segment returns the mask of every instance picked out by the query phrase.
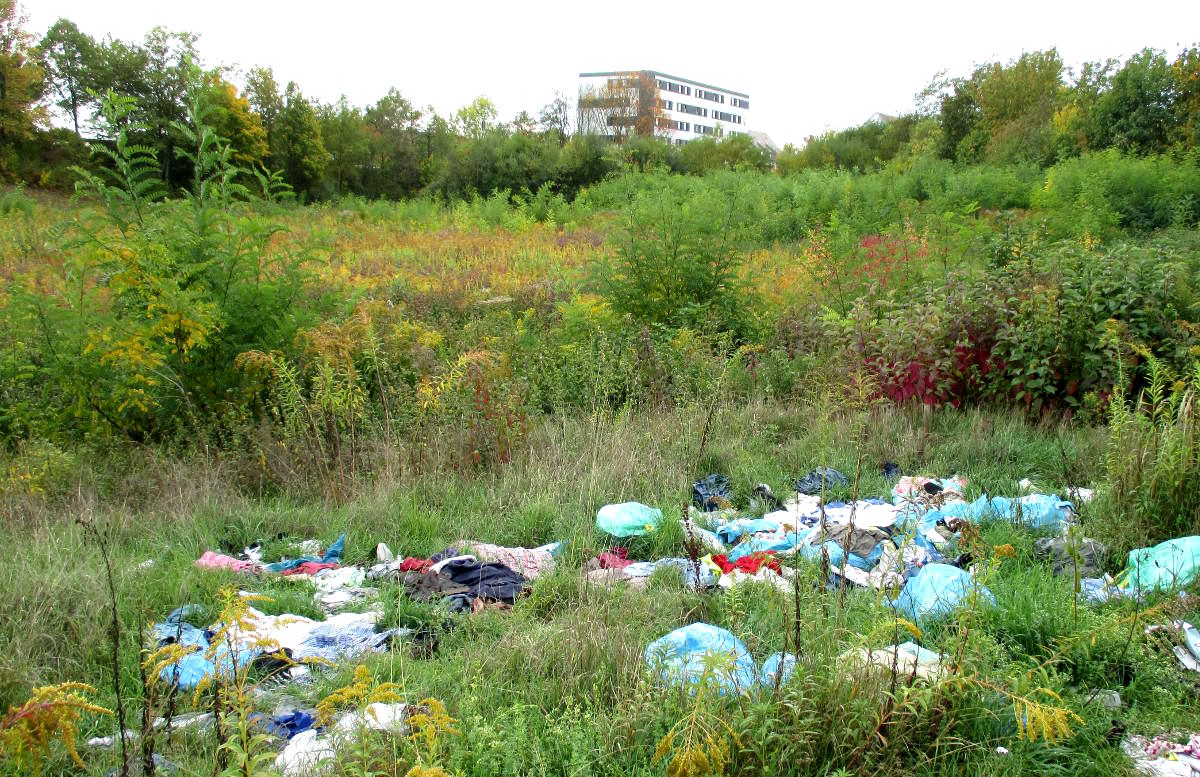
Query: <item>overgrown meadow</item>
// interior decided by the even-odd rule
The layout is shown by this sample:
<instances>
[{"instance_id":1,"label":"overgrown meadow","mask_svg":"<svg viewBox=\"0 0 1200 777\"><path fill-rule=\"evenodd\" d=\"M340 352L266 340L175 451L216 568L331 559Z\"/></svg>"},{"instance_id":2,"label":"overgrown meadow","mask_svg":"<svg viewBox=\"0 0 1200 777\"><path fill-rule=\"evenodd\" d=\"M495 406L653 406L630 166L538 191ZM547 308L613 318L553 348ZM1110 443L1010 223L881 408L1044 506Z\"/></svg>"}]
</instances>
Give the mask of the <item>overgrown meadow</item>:
<instances>
[{"instance_id":1,"label":"overgrown meadow","mask_svg":"<svg viewBox=\"0 0 1200 777\"><path fill-rule=\"evenodd\" d=\"M202 551L283 535L329 542L345 531L347 563L370 563L377 542L422 558L464 539L527 547L564 540L565 558L509 610L454 616L383 586L386 622L437 635L432 652L402 641L365 662L369 677L338 665L309 685L265 689L240 671L229 688L226 731L150 736L151 755L130 744L132 768L194 774L271 772L272 742L242 726L250 713L291 701L365 706L372 699L436 700L412 737L371 733L337 759L344 774L1116 774L1131 767L1118 745L1124 732L1152 734L1200 727L1196 683L1149 625L1197 616L1191 593L1091 606L1032 554L1034 536L1009 524L987 523L965 540L997 602L919 626L898 619L875 590L826 588L816 564L785 558L799 573L791 594L752 584L700 594L668 575L654 575L644 590L587 586L580 569L612 542L592 527L599 506L635 499L664 509L664 530L631 542L631 558L686 555L680 517L696 478L723 471L743 504L760 481L780 493L818 464L853 474L842 496L886 496L885 462L911 474L965 475L970 494L1016 495L1025 477L1047 494L1092 486L1098 496L1080 507L1083 531L1110 546L1109 571L1119 571L1129 550L1200 530L1200 451L1196 435L1200 190L1196 156L1087 155L1047 168L968 166L928 159L866 175L821 170L783 177L741 171L686 177L651 171L620 171L569 200L549 192L463 201L290 203L274 178L246 174L195 112L186 128L195 178L184 197L164 198L150 150L118 141L72 200L11 189L1 197L0 431L6 562L0 574L0 694L7 770L106 773L121 762L119 748L85 749L81 739L117 731L112 717L72 700L86 698L138 728L147 717L206 704L156 687L144 630L184 603L236 617L227 586L253 587L265 612L317 616L307 583L250 579L193 565ZM728 628L758 657L782 650L798 656L792 681L735 698L662 688L643 663L647 643L696 620ZM849 664L840 655L910 639L953 658L951 674L933 683ZM51 734L22 735L21 720L52 709L56 731L79 735L79 763ZM86 682L39 707L22 707L35 687Z\"/></svg>"}]
</instances>

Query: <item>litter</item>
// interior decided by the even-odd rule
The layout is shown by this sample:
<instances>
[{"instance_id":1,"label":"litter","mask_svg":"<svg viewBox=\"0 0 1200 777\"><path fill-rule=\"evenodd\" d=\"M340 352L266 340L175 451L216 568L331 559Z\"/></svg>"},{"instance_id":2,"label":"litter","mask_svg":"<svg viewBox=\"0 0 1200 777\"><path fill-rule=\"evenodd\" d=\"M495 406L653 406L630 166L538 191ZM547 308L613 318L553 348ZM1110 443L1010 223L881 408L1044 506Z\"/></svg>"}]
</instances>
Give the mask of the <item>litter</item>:
<instances>
[{"instance_id":1,"label":"litter","mask_svg":"<svg viewBox=\"0 0 1200 777\"><path fill-rule=\"evenodd\" d=\"M500 563L527 579L532 580L543 574L551 572L555 569L555 554L560 551L563 543L552 543L534 548L514 547L507 547L472 541L465 541L460 544L468 548L472 555L482 561Z\"/></svg>"},{"instance_id":2,"label":"litter","mask_svg":"<svg viewBox=\"0 0 1200 777\"><path fill-rule=\"evenodd\" d=\"M604 506L597 512L596 526L599 530L617 537L639 536L654 532L661 523L663 516L662 511L637 502L628 502Z\"/></svg>"},{"instance_id":3,"label":"litter","mask_svg":"<svg viewBox=\"0 0 1200 777\"><path fill-rule=\"evenodd\" d=\"M823 466L817 468L804 477L794 482L794 490L802 494L811 495L819 494L834 488L850 486L850 481L846 476L835 469Z\"/></svg>"},{"instance_id":4,"label":"litter","mask_svg":"<svg viewBox=\"0 0 1200 777\"><path fill-rule=\"evenodd\" d=\"M1193 777L1200 774L1200 735L1192 734L1187 744L1178 744L1160 736L1150 740L1145 737L1136 735L1130 736L1122 741L1122 749L1133 761L1138 772L1157 777Z\"/></svg>"},{"instance_id":5,"label":"litter","mask_svg":"<svg viewBox=\"0 0 1200 777\"><path fill-rule=\"evenodd\" d=\"M923 567L912 577L907 580L899 596L891 606L915 623L928 619L944 617L976 596L982 601L995 605L995 598L987 588L977 584L969 573L957 567L940 563L933 563Z\"/></svg>"},{"instance_id":6,"label":"litter","mask_svg":"<svg viewBox=\"0 0 1200 777\"><path fill-rule=\"evenodd\" d=\"M876 649L862 648L852 649L839 656L839 661L862 668L871 667L879 668L890 672L894 668L898 676L909 676L929 681L939 679L943 670L943 657L910 641L899 645L892 645Z\"/></svg>"},{"instance_id":7,"label":"litter","mask_svg":"<svg viewBox=\"0 0 1200 777\"><path fill-rule=\"evenodd\" d=\"M761 672L743 643L727 630L704 623L694 623L675 630L651 643L645 651L645 660L667 685L694 685L706 680L720 694L745 692L757 686L772 686L777 675L781 673L780 681L786 681L795 666L795 656L784 657L779 653L767 659Z\"/></svg>"},{"instance_id":8,"label":"litter","mask_svg":"<svg viewBox=\"0 0 1200 777\"><path fill-rule=\"evenodd\" d=\"M1074 574L1077 569L1081 577L1097 577L1102 575L1108 552L1107 548L1099 541L1083 538L1075 539L1060 536L1039 538L1034 545L1034 556L1050 562L1053 574L1058 575L1066 573Z\"/></svg>"},{"instance_id":9,"label":"litter","mask_svg":"<svg viewBox=\"0 0 1200 777\"><path fill-rule=\"evenodd\" d=\"M343 533L321 556L311 555L302 556L296 559L285 560L265 565L264 570L268 572L282 573L300 566L306 562L313 562L326 564L333 563L340 563L344 551L345 537Z\"/></svg>"},{"instance_id":10,"label":"litter","mask_svg":"<svg viewBox=\"0 0 1200 777\"><path fill-rule=\"evenodd\" d=\"M731 485L730 480L727 476L719 474L711 474L693 484L693 502L700 510L708 512L730 506Z\"/></svg>"},{"instance_id":11,"label":"litter","mask_svg":"<svg viewBox=\"0 0 1200 777\"><path fill-rule=\"evenodd\" d=\"M295 735L274 761L275 768L285 777L298 777L323 773L333 766L338 745L355 740L362 730L384 731L396 735L407 734L406 715L407 705L401 703L395 704L371 703L364 713L350 712L344 714L328 732L309 729Z\"/></svg>"},{"instance_id":12,"label":"litter","mask_svg":"<svg viewBox=\"0 0 1200 777\"><path fill-rule=\"evenodd\" d=\"M1128 589L1135 593L1163 590L1190 585L1200 573L1200 536L1190 536L1166 541L1152 547L1132 550L1129 555L1127 568L1117 579L1118 587Z\"/></svg>"}]
</instances>

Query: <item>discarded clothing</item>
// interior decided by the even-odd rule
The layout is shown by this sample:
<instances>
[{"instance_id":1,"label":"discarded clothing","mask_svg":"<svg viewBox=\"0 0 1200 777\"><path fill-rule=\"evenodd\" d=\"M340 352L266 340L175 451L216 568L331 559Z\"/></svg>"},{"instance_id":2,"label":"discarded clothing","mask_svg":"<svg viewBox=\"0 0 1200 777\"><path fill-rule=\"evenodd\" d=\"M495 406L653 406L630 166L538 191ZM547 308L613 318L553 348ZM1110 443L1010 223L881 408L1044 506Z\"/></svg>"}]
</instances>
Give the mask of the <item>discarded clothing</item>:
<instances>
[{"instance_id":1,"label":"discarded clothing","mask_svg":"<svg viewBox=\"0 0 1200 777\"><path fill-rule=\"evenodd\" d=\"M808 544L817 545L825 541L834 541L845 550L864 559L868 559L874 554L877 547L881 542L890 542L890 535L877 529L854 527L852 531L849 524L834 526L827 526L823 532L818 529L808 538Z\"/></svg>"},{"instance_id":2,"label":"discarded clothing","mask_svg":"<svg viewBox=\"0 0 1200 777\"><path fill-rule=\"evenodd\" d=\"M723 574L728 574L736 569L752 575L758 572L764 566L780 574L783 568L770 552L759 552L738 559L734 562L729 561L725 555L714 555L710 558Z\"/></svg>"},{"instance_id":3,"label":"discarded clothing","mask_svg":"<svg viewBox=\"0 0 1200 777\"><path fill-rule=\"evenodd\" d=\"M173 683L185 690L194 689L203 679L215 675L219 663L223 674L232 674L233 664L227 645L219 645L212 660L207 655L211 647L211 632L202 630L183 620L198 613L201 609L196 605L185 605L171 612L164 622L154 625L152 631L158 648L171 644L178 644L194 649L160 671L160 677L164 682ZM257 658L262 650L249 648L238 651L239 669Z\"/></svg>"},{"instance_id":4,"label":"discarded clothing","mask_svg":"<svg viewBox=\"0 0 1200 777\"><path fill-rule=\"evenodd\" d=\"M994 605L995 598L987 588L978 584L967 571L947 564L936 563L923 566L915 576L908 579L892 607L913 622L944 617L971 600L971 596L977 596L979 601Z\"/></svg>"},{"instance_id":5,"label":"discarded clothing","mask_svg":"<svg viewBox=\"0 0 1200 777\"><path fill-rule=\"evenodd\" d=\"M341 743L355 739L365 730L384 731L400 737L409 731L405 721L408 716L407 704L371 703L362 714L355 711L343 714L336 724L327 733L309 729L292 737L285 748L276 758L274 764L283 777L307 777L327 771L333 766L336 755L335 747Z\"/></svg>"},{"instance_id":6,"label":"discarded clothing","mask_svg":"<svg viewBox=\"0 0 1200 777\"><path fill-rule=\"evenodd\" d=\"M626 577L623 569L608 568L610 569L597 569L589 570L586 574L587 583L597 584L607 587L626 584L635 588L645 588L649 576Z\"/></svg>"},{"instance_id":7,"label":"discarded clothing","mask_svg":"<svg viewBox=\"0 0 1200 777\"><path fill-rule=\"evenodd\" d=\"M470 541L461 544L468 547L474 556L483 561L501 563L531 581L542 574L553 572L555 565L555 559L552 551L558 547L558 543L541 546L536 548L508 547Z\"/></svg>"},{"instance_id":8,"label":"discarded clothing","mask_svg":"<svg viewBox=\"0 0 1200 777\"><path fill-rule=\"evenodd\" d=\"M693 484L693 501L700 510L710 512L730 505L731 487L730 479L726 476L719 474L711 474Z\"/></svg>"},{"instance_id":9,"label":"discarded clothing","mask_svg":"<svg viewBox=\"0 0 1200 777\"><path fill-rule=\"evenodd\" d=\"M794 490L802 494L815 495L834 488L849 486L850 481L843 473L831 468L822 466L814 470L794 483Z\"/></svg>"},{"instance_id":10,"label":"discarded clothing","mask_svg":"<svg viewBox=\"0 0 1200 777\"><path fill-rule=\"evenodd\" d=\"M340 564L344 550L345 537L343 533L326 551L323 555L319 556L312 555L268 564L264 567L265 571L275 573L280 573L297 568L306 562L333 563Z\"/></svg>"},{"instance_id":11,"label":"discarded clothing","mask_svg":"<svg viewBox=\"0 0 1200 777\"><path fill-rule=\"evenodd\" d=\"M900 479L891 491L893 504L899 505L916 501L927 500L936 495L943 503L950 501L962 500L966 490L967 480L958 476L941 479L909 476L905 476Z\"/></svg>"},{"instance_id":12,"label":"discarded clothing","mask_svg":"<svg viewBox=\"0 0 1200 777\"><path fill-rule=\"evenodd\" d=\"M698 570L690 559L682 558L664 558L651 562L635 562L625 567L621 571L625 578L649 578L656 569L664 567L678 569L683 577L685 584L707 588L716 584L716 576L701 563Z\"/></svg>"},{"instance_id":13,"label":"discarded clothing","mask_svg":"<svg viewBox=\"0 0 1200 777\"><path fill-rule=\"evenodd\" d=\"M453 583L467 587L465 592L477 598L500 601L512 604L521 593L527 581L525 577L501 563L490 562L486 563L467 558L452 559L434 566L440 567L439 574L450 579Z\"/></svg>"},{"instance_id":14,"label":"discarded clothing","mask_svg":"<svg viewBox=\"0 0 1200 777\"><path fill-rule=\"evenodd\" d=\"M1192 734L1187 743L1182 744L1173 742L1161 735L1149 741L1145 736L1133 735L1122 741L1122 749L1133 761L1138 772L1156 777L1194 777L1200 773L1200 736Z\"/></svg>"},{"instance_id":15,"label":"discarded clothing","mask_svg":"<svg viewBox=\"0 0 1200 777\"><path fill-rule=\"evenodd\" d=\"M899 508L876 499L858 501L851 504L836 502L825 504L823 511L820 496L797 495L786 503L783 510L765 514L764 519L778 523L781 527L794 530L820 524L823 512L826 525L852 523L856 526L867 528L887 528L896 523Z\"/></svg>"},{"instance_id":16,"label":"discarded clothing","mask_svg":"<svg viewBox=\"0 0 1200 777\"><path fill-rule=\"evenodd\" d=\"M263 713L254 713L250 715L250 722L266 733L284 739L290 739L296 735L312 728L315 723L315 716L310 712L302 710L293 710L292 712L273 715L267 715Z\"/></svg>"},{"instance_id":17,"label":"discarded clothing","mask_svg":"<svg viewBox=\"0 0 1200 777\"><path fill-rule=\"evenodd\" d=\"M1034 556L1050 562L1053 574L1073 573L1077 569L1081 577L1097 577L1102 575L1108 552L1103 544L1095 540L1083 538L1076 540L1066 537L1046 537L1036 540L1034 547Z\"/></svg>"},{"instance_id":18,"label":"discarded clothing","mask_svg":"<svg viewBox=\"0 0 1200 777\"><path fill-rule=\"evenodd\" d=\"M600 568L605 569L615 569L620 570L635 562L628 560L628 549L624 547L612 547L607 551L600 554L598 558Z\"/></svg>"},{"instance_id":19,"label":"discarded clothing","mask_svg":"<svg viewBox=\"0 0 1200 777\"><path fill-rule=\"evenodd\" d=\"M759 552L772 551L780 553L785 553L794 550L808 534L808 530L800 532L781 532L769 534L755 534L728 551L726 555L729 561L734 562L743 557Z\"/></svg>"},{"instance_id":20,"label":"discarded clothing","mask_svg":"<svg viewBox=\"0 0 1200 777\"><path fill-rule=\"evenodd\" d=\"M892 462L885 462L882 468L883 475L886 480L891 480L899 478L901 475L901 470L899 466Z\"/></svg>"},{"instance_id":21,"label":"discarded clothing","mask_svg":"<svg viewBox=\"0 0 1200 777\"><path fill-rule=\"evenodd\" d=\"M408 596L415 601L429 601L440 598L468 593L470 589L465 585L454 582L451 578L430 570L423 572L417 571L403 572L395 571L390 574L390 578L404 587Z\"/></svg>"},{"instance_id":22,"label":"discarded clothing","mask_svg":"<svg viewBox=\"0 0 1200 777\"><path fill-rule=\"evenodd\" d=\"M764 514L768 512L777 511L784 508L784 504L773 492L769 485L765 483L758 483L751 493L751 505L753 514Z\"/></svg>"},{"instance_id":23,"label":"discarded clothing","mask_svg":"<svg viewBox=\"0 0 1200 777\"><path fill-rule=\"evenodd\" d=\"M197 566L213 569L227 569L237 572L256 573L264 569L262 564L210 551L207 551L195 562Z\"/></svg>"},{"instance_id":24,"label":"discarded clothing","mask_svg":"<svg viewBox=\"0 0 1200 777\"><path fill-rule=\"evenodd\" d=\"M402 571L426 571L435 563L431 560L411 557L407 557L399 564L398 569Z\"/></svg>"},{"instance_id":25,"label":"discarded clothing","mask_svg":"<svg viewBox=\"0 0 1200 777\"><path fill-rule=\"evenodd\" d=\"M663 516L662 511L637 502L629 502L618 504L606 505L597 512L596 526L599 530L617 537L639 536L655 531L661 523Z\"/></svg>"},{"instance_id":26,"label":"discarded clothing","mask_svg":"<svg viewBox=\"0 0 1200 777\"><path fill-rule=\"evenodd\" d=\"M1166 541L1150 548L1136 549L1130 552L1126 570L1118 577L1118 586L1130 590L1135 596L1140 593L1189 586L1200 573L1200 536L1190 536Z\"/></svg>"},{"instance_id":27,"label":"discarded clothing","mask_svg":"<svg viewBox=\"0 0 1200 777\"><path fill-rule=\"evenodd\" d=\"M284 570L280 574L283 576L306 575L313 575L324 570L337 569L339 565L337 562L322 562L308 561Z\"/></svg>"},{"instance_id":28,"label":"discarded clothing","mask_svg":"<svg viewBox=\"0 0 1200 777\"><path fill-rule=\"evenodd\" d=\"M724 543L719 539L715 533L706 529L693 520L679 519L684 532L684 537L686 542L690 532L693 539L706 548L719 552L724 550ZM689 507L689 512L695 508Z\"/></svg>"}]
</instances>

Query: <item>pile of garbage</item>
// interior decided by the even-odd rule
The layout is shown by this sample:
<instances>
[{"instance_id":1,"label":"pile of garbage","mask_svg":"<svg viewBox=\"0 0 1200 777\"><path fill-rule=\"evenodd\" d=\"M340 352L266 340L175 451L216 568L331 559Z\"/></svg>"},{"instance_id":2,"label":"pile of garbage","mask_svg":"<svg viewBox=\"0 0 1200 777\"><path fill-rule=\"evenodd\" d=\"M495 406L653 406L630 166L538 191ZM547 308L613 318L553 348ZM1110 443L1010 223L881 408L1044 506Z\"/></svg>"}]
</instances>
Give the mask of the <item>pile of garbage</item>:
<instances>
[{"instance_id":1,"label":"pile of garbage","mask_svg":"<svg viewBox=\"0 0 1200 777\"><path fill-rule=\"evenodd\" d=\"M886 475L895 482L886 498L826 501L832 492L844 493L851 481L836 469L820 467L794 482L792 493L782 500L765 484L756 485L739 511L729 477L715 473L694 483L689 513L681 518L687 556L633 559L630 540L662 530L664 511L638 502L611 503L597 510L595 528L613 543L586 563L582 573L590 584L642 587L661 569L699 590L721 590L753 580L789 592L798 582L796 565L780 561L799 556L821 570L823 585L875 589L898 615L916 624L946 617L962 606L992 606L996 599L976 577L978 563L961 543L965 531L985 520L1005 521L1043 533L1034 550L1057 573L1080 574L1082 594L1095 603L1188 585L1200 574L1200 537L1182 538L1131 552L1126 571L1116 578L1103 576L1106 551L1099 542L1078 536L1075 504L1054 494L1026 493L1016 497L982 496L968 502L966 479L903 476L890 464ZM252 607L234 637L237 649L212 643L223 624L195 624L202 610L194 605L179 606L151 630L159 646L178 643L192 650L162 671L163 680L190 690L218 672L227 673L250 662L282 662L273 673L283 682L304 682L319 668L388 649L396 639L415 636L411 630L384 627L379 585L398 584L412 601L435 602L448 614L510 608L537 578L557 569L565 546L561 541L527 549L466 540L426 558L398 556L380 542L369 565L344 565L345 535L323 550L311 539L268 562L261 542L235 553L208 551L195 561L198 567L235 571L252 580L274 579L309 582L323 621L295 615L268 615ZM692 623L666 634L646 647L645 662L665 683L689 685L706 678L723 695L784 684L796 667L796 656L776 653L758 663L734 634L706 623ZM299 773L330 755L330 733L315 728L311 711L293 707L260 717L263 727L289 743L277 765L286 773ZM864 666L897 667L908 676L929 680L941 675L943 657L913 642L847 651L841 658ZM1185 642L1175 650L1182 664L1200 672L1200 632L1183 622L1173 625ZM389 730L403 727L403 711L388 707L372 719ZM1075 499L1090 498L1090 492L1074 488Z\"/></svg>"}]
</instances>

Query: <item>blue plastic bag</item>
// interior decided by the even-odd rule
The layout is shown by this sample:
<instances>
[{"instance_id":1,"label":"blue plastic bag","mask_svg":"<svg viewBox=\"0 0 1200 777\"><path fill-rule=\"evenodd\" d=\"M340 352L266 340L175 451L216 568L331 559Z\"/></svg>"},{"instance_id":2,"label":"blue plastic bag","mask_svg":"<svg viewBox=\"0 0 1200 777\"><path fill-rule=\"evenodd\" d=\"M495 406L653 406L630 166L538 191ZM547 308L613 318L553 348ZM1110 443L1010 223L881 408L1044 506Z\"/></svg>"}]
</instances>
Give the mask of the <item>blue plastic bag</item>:
<instances>
[{"instance_id":1,"label":"blue plastic bag","mask_svg":"<svg viewBox=\"0 0 1200 777\"><path fill-rule=\"evenodd\" d=\"M1166 541L1152 547L1132 550L1129 555L1127 568L1118 579L1118 586L1138 592L1145 592L1189 586L1200 574L1200 536L1190 536Z\"/></svg>"},{"instance_id":2,"label":"blue plastic bag","mask_svg":"<svg viewBox=\"0 0 1200 777\"><path fill-rule=\"evenodd\" d=\"M704 623L694 623L671 632L650 644L645 651L645 659L650 666L658 671L663 681L669 685L698 683L704 675L706 662L712 661L708 656L718 656L724 663L710 674L710 681L720 694L739 693L757 685L759 681L759 673L754 661L743 643L727 630Z\"/></svg>"},{"instance_id":3,"label":"blue plastic bag","mask_svg":"<svg viewBox=\"0 0 1200 777\"><path fill-rule=\"evenodd\" d=\"M599 530L618 537L640 536L655 531L661 523L663 516L662 511L637 502L628 502L603 506L597 513L596 526Z\"/></svg>"},{"instance_id":4,"label":"blue plastic bag","mask_svg":"<svg viewBox=\"0 0 1200 777\"><path fill-rule=\"evenodd\" d=\"M944 617L968 602L973 592L977 592L980 600L992 605L996 602L990 591L975 582L970 574L959 568L946 564L933 563L922 567L917 574L907 580L900 594L892 604L893 608L913 622Z\"/></svg>"}]
</instances>

